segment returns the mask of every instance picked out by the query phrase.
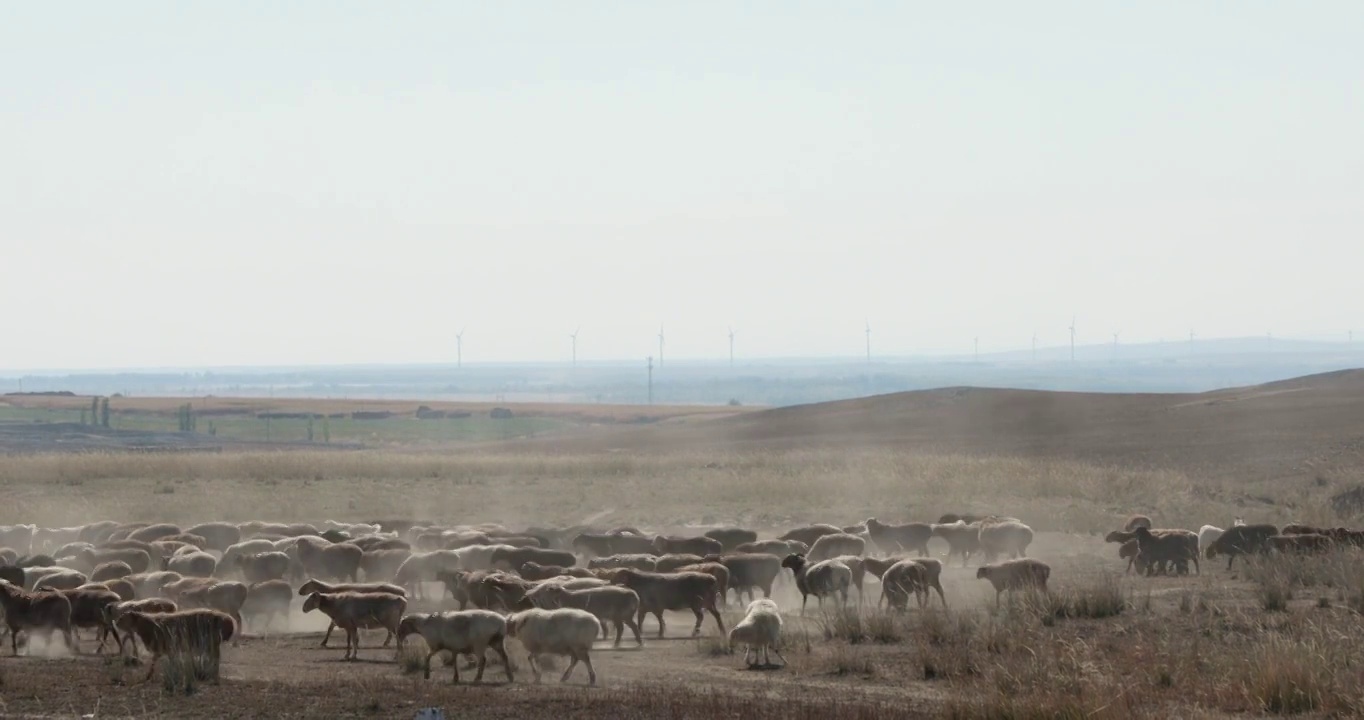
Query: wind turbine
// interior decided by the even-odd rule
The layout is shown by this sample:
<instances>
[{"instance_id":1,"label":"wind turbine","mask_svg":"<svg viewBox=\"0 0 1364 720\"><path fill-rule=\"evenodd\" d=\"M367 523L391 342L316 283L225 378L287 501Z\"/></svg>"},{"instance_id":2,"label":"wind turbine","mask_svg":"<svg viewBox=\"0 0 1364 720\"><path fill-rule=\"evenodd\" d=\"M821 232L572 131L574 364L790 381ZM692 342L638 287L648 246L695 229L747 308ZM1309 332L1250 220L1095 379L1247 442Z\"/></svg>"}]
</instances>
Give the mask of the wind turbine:
<instances>
[{"instance_id":1,"label":"wind turbine","mask_svg":"<svg viewBox=\"0 0 1364 720\"><path fill-rule=\"evenodd\" d=\"M661 371L664 364L664 353L665 339L663 326L661 324L658 336L659 349L658 358L658 366Z\"/></svg>"},{"instance_id":2,"label":"wind turbine","mask_svg":"<svg viewBox=\"0 0 1364 720\"><path fill-rule=\"evenodd\" d=\"M569 335L572 345L572 367L576 369L576 342L580 329L580 325L573 333Z\"/></svg>"},{"instance_id":3,"label":"wind turbine","mask_svg":"<svg viewBox=\"0 0 1364 720\"><path fill-rule=\"evenodd\" d=\"M978 362L979 339L978 336L973 339L973 362Z\"/></svg>"},{"instance_id":4,"label":"wind turbine","mask_svg":"<svg viewBox=\"0 0 1364 720\"><path fill-rule=\"evenodd\" d=\"M1115 332L1113 335L1113 355L1112 359L1116 364L1117 358L1119 333Z\"/></svg>"},{"instance_id":5,"label":"wind turbine","mask_svg":"<svg viewBox=\"0 0 1364 720\"><path fill-rule=\"evenodd\" d=\"M457 369L462 368L462 336L464 332L464 327L458 332L456 333L457 349Z\"/></svg>"},{"instance_id":6,"label":"wind turbine","mask_svg":"<svg viewBox=\"0 0 1364 720\"><path fill-rule=\"evenodd\" d=\"M734 363L734 345L735 333L731 325L728 332L729 346L729 364L732 369Z\"/></svg>"},{"instance_id":7,"label":"wind turbine","mask_svg":"<svg viewBox=\"0 0 1364 720\"><path fill-rule=\"evenodd\" d=\"M1191 356L1194 352L1194 343L1196 335L1193 329L1190 329L1189 334L1189 338L1190 352Z\"/></svg>"},{"instance_id":8,"label":"wind turbine","mask_svg":"<svg viewBox=\"0 0 1364 720\"><path fill-rule=\"evenodd\" d=\"M1036 360L1037 342L1037 336L1035 331L1032 336L1032 360L1035 364Z\"/></svg>"},{"instance_id":9,"label":"wind turbine","mask_svg":"<svg viewBox=\"0 0 1364 720\"><path fill-rule=\"evenodd\" d=\"M1070 334L1071 356L1071 362L1075 362L1075 349L1076 327L1075 317L1073 315L1072 321L1068 329Z\"/></svg>"},{"instance_id":10,"label":"wind turbine","mask_svg":"<svg viewBox=\"0 0 1364 720\"><path fill-rule=\"evenodd\" d=\"M868 319L865 326L866 344L866 361L869 366L871 362L871 330Z\"/></svg>"}]
</instances>

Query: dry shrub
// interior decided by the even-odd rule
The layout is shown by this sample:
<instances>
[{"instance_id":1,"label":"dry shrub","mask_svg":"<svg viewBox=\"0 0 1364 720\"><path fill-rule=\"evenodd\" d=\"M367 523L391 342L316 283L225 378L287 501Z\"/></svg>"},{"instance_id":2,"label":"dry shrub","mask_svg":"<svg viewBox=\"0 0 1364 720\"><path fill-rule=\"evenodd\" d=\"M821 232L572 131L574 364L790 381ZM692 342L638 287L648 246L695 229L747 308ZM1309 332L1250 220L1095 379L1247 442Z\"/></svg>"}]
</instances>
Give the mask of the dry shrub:
<instances>
[{"instance_id":1,"label":"dry shrub","mask_svg":"<svg viewBox=\"0 0 1364 720\"><path fill-rule=\"evenodd\" d=\"M825 612L815 621L825 640L840 640L854 645L865 642L888 643L896 643L905 640L907 636L907 629L901 616L889 610L842 607L835 610Z\"/></svg>"}]
</instances>

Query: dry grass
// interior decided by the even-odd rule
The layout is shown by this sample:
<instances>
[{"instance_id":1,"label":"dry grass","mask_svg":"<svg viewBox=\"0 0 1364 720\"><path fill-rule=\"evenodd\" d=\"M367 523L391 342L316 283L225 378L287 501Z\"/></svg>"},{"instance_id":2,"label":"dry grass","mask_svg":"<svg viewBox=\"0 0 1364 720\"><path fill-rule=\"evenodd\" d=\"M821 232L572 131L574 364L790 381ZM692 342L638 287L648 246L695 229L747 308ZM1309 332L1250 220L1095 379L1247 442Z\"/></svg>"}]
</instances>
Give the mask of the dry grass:
<instances>
[{"instance_id":1,"label":"dry grass","mask_svg":"<svg viewBox=\"0 0 1364 720\"><path fill-rule=\"evenodd\" d=\"M1197 496L1189 488L1199 485L1181 473L1097 467L1077 462L914 454L883 449L852 453L830 450L711 453L679 451L645 455L606 452L555 454L478 450L443 453L381 450L339 451L264 451L187 454L54 454L8 457L0 467L0 484L13 499L0 509L0 521L64 525L108 517L150 520L199 520L210 507L216 518L302 520L440 516L450 521L469 519L475 507L479 519L514 523L576 523L591 515L662 527L696 523L738 523L763 529L813 521L859 522L871 508L887 520L932 519L945 512L1002 512L1022 517L1036 529L1094 533L1109 531L1136 508L1171 526L1196 527L1209 519L1245 515L1248 521L1282 520L1278 512L1253 513L1233 503L1207 499L1219 495L1205 483ZM81 488L70 495L52 494L53 484ZM1303 518L1302 497L1294 496Z\"/></svg>"}]
</instances>

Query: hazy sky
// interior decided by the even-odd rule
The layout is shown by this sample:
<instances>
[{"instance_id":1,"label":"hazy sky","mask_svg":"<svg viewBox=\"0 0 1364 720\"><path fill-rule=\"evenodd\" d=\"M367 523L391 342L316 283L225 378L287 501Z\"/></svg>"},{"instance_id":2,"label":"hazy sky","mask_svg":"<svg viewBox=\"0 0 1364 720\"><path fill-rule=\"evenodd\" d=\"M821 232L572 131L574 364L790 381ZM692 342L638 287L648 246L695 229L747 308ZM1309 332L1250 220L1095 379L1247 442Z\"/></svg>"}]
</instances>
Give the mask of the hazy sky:
<instances>
[{"instance_id":1,"label":"hazy sky","mask_svg":"<svg viewBox=\"0 0 1364 720\"><path fill-rule=\"evenodd\" d=\"M638 358L653 352L662 321L671 357L721 357L733 324L741 356L860 354L863 320L870 320L876 353L957 352L1026 347L1035 330L1044 344L1061 344L1073 312L1082 342L1202 336L1364 330L1364 2L931 3L737 2L328 2L7 2L0 14L0 368L438 361L454 357L454 332L463 326L466 361L566 359L575 325L582 359Z\"/></svg>"}]
</instances>

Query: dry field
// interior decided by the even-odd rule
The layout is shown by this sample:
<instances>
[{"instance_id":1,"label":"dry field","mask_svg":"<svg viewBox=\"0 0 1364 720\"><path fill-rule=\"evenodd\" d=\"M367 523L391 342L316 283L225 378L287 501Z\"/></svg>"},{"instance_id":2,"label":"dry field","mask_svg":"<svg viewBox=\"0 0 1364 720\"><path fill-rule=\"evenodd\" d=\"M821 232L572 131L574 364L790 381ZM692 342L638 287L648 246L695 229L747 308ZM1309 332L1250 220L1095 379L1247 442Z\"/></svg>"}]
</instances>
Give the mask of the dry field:
<instances>
[{"instance_id":1,"label":"dry field","mask_svg":"<svg viewBox=\"0 0 1364 720\"><path fill-rule=\"evenodd\" d=\"M519 672L513 684L492 666L483 687L451 686L449 671L438 663L429 682L368 631L360 663L341 663L341 649L318 649L322 620L297 612L288 634L256 635L226 649L222 682L166 693L160 681L130 685L140 671L100 657L0 657L0 717L411 717L423 707L441 707L449 717L796 718L1108 718L1264 716L1343 717L1364 715L1364 557L1354 549L1308 559L1268 559L1230 571L1220 559L1188 577L1130 577L1103 536L1135 511L1151 515L1160 526L1192 528L1232 521L1361 525L1334 513L1329 498L1360 476L1349 454L1359 416L1328 404L1327 418L1280 431L1245 398L1224 403L1253 409L1225 432L1167 432L1164 446L1153 439L1149 407L1143 436L1130 418L1109 436L1077 431L1071 452L1006 451L1042 441L1004 432L1008 413L997 413L989 447L980 436L957 442L909 441L929 432L911 422L863 443L762 441L756 428L766 413L616 433L432 450L262 451L191 454L46 454L5 457L0 465L0 524L70 525L97 520L368 520L393 517L508 524L637 524L662 533L737 523L770 535L813 520L847 525L874 516L887 521L930 520L945 512L998 512L1018 516L1040 532L1029 553L1053 565L1050 595L1017 598L995 613L992 589L969 568L950 567L943 573L949 607L894 614L871 609L880 587L870 579L862 610L801 612L789 579L776 595L785 613L784 670L751 671L727 651L709 617L700 640L688 637L690 615L672 614L667 639L655 640L653 620L645 621L645 648L596 646L599 687L587 688L582 668L569 686L531 683L519 644L508 643ZM1207 446L1210 456L1263 454L1270 435L1301 435L1305 426L1317 440L1303 451L1329 460L1289 473L1276 469L1295 460L1281 458L1260 474L1215 472L1194 450ZM816 425L840 428L846 441L863 420L854 412L813 408ZM1137 441L1150 461L1114 462ZM786 410L771 418L800 438ZM1166 409L1188 399L1155 396ZM737 621L739 608L730 602L725 622Z\"/></svg>"}]
</instances>

